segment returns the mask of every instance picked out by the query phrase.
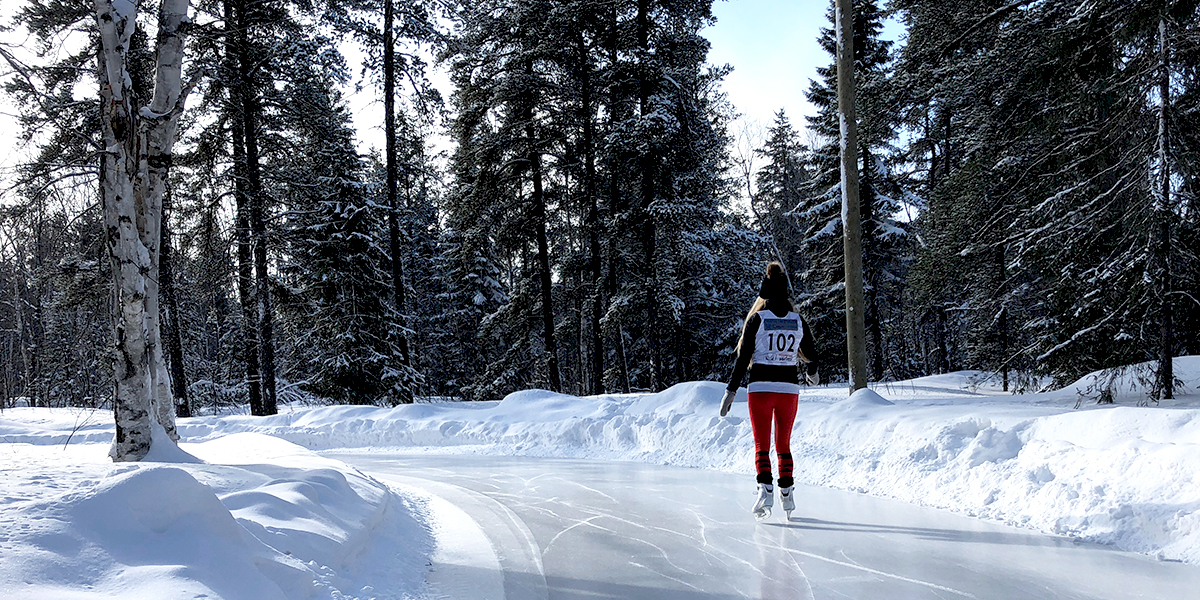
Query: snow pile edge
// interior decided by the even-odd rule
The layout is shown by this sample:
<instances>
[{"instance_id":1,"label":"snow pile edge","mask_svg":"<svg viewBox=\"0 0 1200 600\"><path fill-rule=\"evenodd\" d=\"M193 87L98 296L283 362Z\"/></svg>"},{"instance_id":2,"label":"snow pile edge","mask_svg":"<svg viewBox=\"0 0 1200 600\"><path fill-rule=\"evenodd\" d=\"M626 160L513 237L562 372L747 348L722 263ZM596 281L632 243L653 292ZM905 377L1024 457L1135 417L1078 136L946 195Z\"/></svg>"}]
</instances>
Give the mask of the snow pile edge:
<instances>
[{"instance_id":1,"label":"snow pile edge","mask_svg":"<svg viewBox=\"0 0 1200 600\"><path fill-rule=\"evenodd\" d=\"M1122 407L1074 411L1063 394L1021 397L986 395L960 390L939 396L920 389L906 396L902 385L847 397L841 389L805 390L791 440L798 481L889 498L1097 542L1166 559L1200 563L1200 410ZM750 486L753 443L743 389L728 418L717 416L723 385L691 381L660 393L578 397L536 390L517 392L499 402L404 406L393 409L337 407L300 410L268 419L194 420L181 426L183 434L201 439L240 427L277 436L310 448L437 448L439 452L482 452L518 455L639 461L745 473Z\"/></svg>"},{"instance_id":2,"label":"snow pile edge","mask_svg":"<svg viewBox=\"0 0 1200 600\"><path fill-rule=\"evenodd\" d=\"M345 464L275 438L254 433L241 433L173 450L177 460L111 464L104 444L62 446L13 444L5 452L17 462L0 469L4 510L0 514L0 551L6 566L0 570L0 597L45 598L128 598L132 600L192 597L256 600L317 597L383 600L422 597L434 542L428 519L428 495L417 490L393 488L369 478Z\"/></svg>"}]
</instances>

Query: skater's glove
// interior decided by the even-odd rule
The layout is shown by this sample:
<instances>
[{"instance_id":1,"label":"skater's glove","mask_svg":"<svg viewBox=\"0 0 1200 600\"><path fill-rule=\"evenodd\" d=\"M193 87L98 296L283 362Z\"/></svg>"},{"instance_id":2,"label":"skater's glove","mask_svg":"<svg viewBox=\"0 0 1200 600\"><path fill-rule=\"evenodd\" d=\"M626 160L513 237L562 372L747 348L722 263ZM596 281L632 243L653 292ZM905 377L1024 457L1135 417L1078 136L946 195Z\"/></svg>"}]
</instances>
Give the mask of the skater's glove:
<instances>
[{"instance_id":1,"label":"skater's glove","mask_svg":"<svg viewBox=\"0 0 1200 600\"><path fill-rule=\"evenodd\" d=\"M811 386L815 386L819 385L820 381L819 373L814 370L807 374L805 378L807 383Z\"/></svg>"},{"instance_id":2,"label":"skater's glove","mask_svg":"<svg viewBox=\"0 0 1200 600\"><path fill-rule=\"evenodd\" d=\"M720 416L725 417L730 409L733 401L736 395L736 390L727 390L723 398L720 410Z\"/></svg>"}]
</instances>

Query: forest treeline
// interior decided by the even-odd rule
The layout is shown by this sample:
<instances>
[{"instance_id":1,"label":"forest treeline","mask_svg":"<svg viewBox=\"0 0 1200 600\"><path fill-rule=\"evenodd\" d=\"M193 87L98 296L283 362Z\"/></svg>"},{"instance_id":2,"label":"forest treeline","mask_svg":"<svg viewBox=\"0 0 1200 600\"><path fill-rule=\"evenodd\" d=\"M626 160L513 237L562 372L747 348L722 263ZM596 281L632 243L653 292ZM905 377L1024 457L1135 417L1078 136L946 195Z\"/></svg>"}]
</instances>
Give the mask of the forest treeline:
<instances>
[{"instance_id":1,"label":"forest treeline","mask_svg":"<svg viewBox=\"0 0 1200 600\"><path fill-rule=\"evenodd\" d=\"M143 128L177 118L179 135L172 152L137 154L163 182L149 285L158 288L159 342L178 415L248 405L254 414L270 414L281 401L323 397L339 403L397 404L428 396L495 400L514 390L537 387L578 394L659 390L682 381L728 377L741 324L769 259L785 264L798 307L817 336L824 379L846 378L839 137L832 24L820 32L830 65L813 74L807 97L820 112L796 123L782 109L760 134L740 125L720 86L730 67L708 64L704 29L713 24L710 0L194 0L179 28L184 57L179 112L140 112ZM1013 389L1071 381L1086 372L1197 352L1200 329L1200 224L1196 195L1200 159L1200 1L856 0L854 33L869 376L879 382L967 368L993 372ZM0 406L111 406L121 356L113 329L127 294L114 288L113 229L104 212L114 151L102 31L92 0L24 1L5 36L26 46L0 46L6 96L18 109L30 158L5 175L0 229ZM148 3L123 53L133 106L151 106L161 68L158 3ZM378 96L387 116L381 124L351 113L344 93L357 82ZM355 138L362 129L384 129L387 147L362 155ZM434 62L448 72L454 87L445 98L428 80ZM1147 374L1156 396L1168 394L1175 380L1161 370ZM889 16L907 32L898 43L880 37ZM348 51L364 57L361 73L350 66Z\"/></svg>"}]
</instances>

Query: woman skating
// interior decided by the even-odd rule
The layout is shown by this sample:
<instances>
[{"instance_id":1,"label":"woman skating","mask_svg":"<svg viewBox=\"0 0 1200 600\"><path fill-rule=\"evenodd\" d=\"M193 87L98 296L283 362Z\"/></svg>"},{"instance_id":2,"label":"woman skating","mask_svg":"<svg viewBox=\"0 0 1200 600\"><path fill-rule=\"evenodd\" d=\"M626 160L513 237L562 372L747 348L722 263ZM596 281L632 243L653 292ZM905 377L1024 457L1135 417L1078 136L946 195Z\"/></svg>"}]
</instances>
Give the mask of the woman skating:
<instances>
[{"instance_id":1,"label":"woman skating","mask_svg":"<svg viewBox=\"0 0 1200 600\"><path fill-rule=\"evenodd\" d=\"M811 386L819 383L814 340L807 325L796 312L789 298L788 282L780 264L772 261L768 266L757 299L748 313L739 343L737 361L722 403L721 416L726 415L743 378L749 367L748 404L755 446L758 495L752 514L759 520L769 517L773 502L774 490L770 454L771 432L774 421L781 505L789 515L795 508L790 438L797 407L799 384L799 362L806 363L806 380Z\"/></svg>"}]
</instances>

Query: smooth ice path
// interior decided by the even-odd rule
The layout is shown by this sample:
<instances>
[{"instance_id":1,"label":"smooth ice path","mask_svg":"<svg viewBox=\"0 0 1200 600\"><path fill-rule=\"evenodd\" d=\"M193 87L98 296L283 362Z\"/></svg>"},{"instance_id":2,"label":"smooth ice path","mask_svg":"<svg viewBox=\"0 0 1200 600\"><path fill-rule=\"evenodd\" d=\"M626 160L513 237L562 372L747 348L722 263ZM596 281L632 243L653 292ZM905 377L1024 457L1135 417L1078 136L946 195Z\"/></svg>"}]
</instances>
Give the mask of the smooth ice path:
<instances>
[{"instance_id":1,"label":"smooth ice path","mask_svg":"<svg viewBox=\"0 0 1200 600\"><path fill-rule=\"evenodd\" d=\"M477 522L493 546L503 572L503 592L506 599L789 599L802 598L909 599L1200 599L1200 568L1113 551L1105 547L1039 534L902 503L821 488L797 486L798 506L791 523L778 511L761 524L750 517L754 486L748 477L710 471L632 463L467 455L361 454L337 453L337 457L376 477L423 487L457 505ZM460 564L439 579L464 582L496 580L495 574ZM484 590L454 589L440 588L461 598L483 597Z\"/></svg>"}]
</instances>

